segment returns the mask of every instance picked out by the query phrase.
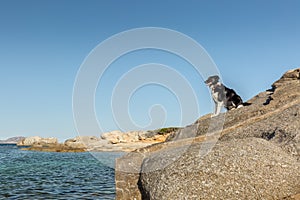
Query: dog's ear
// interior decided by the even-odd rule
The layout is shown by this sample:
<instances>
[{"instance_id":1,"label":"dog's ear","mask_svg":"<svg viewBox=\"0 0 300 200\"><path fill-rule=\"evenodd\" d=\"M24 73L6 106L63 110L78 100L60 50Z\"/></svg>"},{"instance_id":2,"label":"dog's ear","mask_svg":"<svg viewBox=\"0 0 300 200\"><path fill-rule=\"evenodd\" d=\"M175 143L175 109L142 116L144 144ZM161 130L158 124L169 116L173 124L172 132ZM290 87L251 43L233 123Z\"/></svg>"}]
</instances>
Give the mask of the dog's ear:
<instances>
[{"instance_id":1,"label":"dog's ear","mask_svg":"<svg viewBox=\"0 0 300 200\"><path fill-rule=\"evenodd\" d=\"M205 81L203 82L206 84L208 84L210 82L210 78L212 77L210 77Z\"/></svg>"},{"instance_id":2,"label":"dog's ear","mask_svg":"<svg viewBox=\"0 0 300 200\"><path fill-rule=\"evenodd\" d=\"M213 75L215 76L212 76L215 80L216 81L218 82L220 78L218 75Z\"/></svg>"},{"instance_id":3,"label":"dog's ear","mask_svg":"<svg viewBox=\"0 0 300 200\"><path fill-rule=\"evenodd\" d=\"M208 78L205 82L206 84L211 82L212 83L217 83L219 80L220 79L218 75L216 75L212 76L208 77Z\"/></svg>"}]
</instances>

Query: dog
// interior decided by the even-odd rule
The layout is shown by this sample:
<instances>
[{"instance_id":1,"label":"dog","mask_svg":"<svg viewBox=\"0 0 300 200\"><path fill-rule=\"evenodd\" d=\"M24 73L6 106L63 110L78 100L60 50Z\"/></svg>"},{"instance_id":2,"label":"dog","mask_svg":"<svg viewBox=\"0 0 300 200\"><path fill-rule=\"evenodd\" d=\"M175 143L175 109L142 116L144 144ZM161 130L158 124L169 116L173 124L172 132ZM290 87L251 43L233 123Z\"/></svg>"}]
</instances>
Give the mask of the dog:
<instances>
[{"instance_id":1,"label":"dog","mask_svg":"<svg viewBox=\"0 0 300 200\"><path fill-rule=\"evenodd\" d=\"M251 105L248 103L244 103L241 97L232 89L228 88L219 81L220 77L216 75L212 76L210 76L205 82L206 85L210 88L213 100L215 104L215 109L213 115L214 116L220 115L219 114L223 106L228 110L230 110L242 107L247 105Z\"/></svg>"}]
</instances>

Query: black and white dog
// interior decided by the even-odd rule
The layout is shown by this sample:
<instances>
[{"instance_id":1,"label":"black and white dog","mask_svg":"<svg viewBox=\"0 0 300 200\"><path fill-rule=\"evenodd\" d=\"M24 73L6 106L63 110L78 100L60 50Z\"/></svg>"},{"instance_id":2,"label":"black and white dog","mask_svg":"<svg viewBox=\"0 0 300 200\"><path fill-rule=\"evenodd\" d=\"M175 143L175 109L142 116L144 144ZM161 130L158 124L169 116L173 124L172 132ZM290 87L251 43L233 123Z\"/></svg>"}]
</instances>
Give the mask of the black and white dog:
<instances>
[{"instance_id":1,"label":"black and white dog","mask_svg":"<svg viewBox=\"0 0 300 200\"><path fill-rule=\"evenodd\" d=\"M232 89L228 88L219 81L220 77L216 75L214 76L210 76L205 82L206 85L210 88L212 96L213 99L215 104L215 108L213 116L217 116L220 112L223 105L227 110L233 110L231 109L239 108L245 105L251 105L248 103L243 103L243 102L240 96Z\"/></svg>"}]
</instances>

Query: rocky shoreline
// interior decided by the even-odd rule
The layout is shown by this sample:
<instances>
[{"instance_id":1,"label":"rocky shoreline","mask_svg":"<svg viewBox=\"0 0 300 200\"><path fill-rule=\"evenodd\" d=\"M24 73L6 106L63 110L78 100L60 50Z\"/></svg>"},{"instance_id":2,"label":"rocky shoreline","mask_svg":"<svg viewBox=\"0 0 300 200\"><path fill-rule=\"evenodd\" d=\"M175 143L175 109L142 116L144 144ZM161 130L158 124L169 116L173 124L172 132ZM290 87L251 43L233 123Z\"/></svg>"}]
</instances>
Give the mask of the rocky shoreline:
<instances>
[{"instance_id":1,"label":"rocky shoreline","mask_svg":"<svg viewBox=\"0 0 300 200\"><path fill-rule=\"evenodd\" d=\"M115 131L103 134L99 137L93 136L80 136L67 140L63 143L58 143L57 138L49 138L33 137L25 138L18 142L17 146L28 146L25 150L61 152L110 151L127 151L128 153L116 161L115 175L117 200L135 199L157 199L161 200L169 199L274 199L295 200L300 199L300 68L287 72L267 90L258 94L248 101L251 105L223 113L213 119L210 114L201 117L195 123L183 128L168 128L151 131L133 131L124 133L119 131ZM216 126L221 120L222 130Z\"/></svg>"},{"instance_id":2,"label":"rocky shoreline","mask_svg":"<svg viewBox=\"0 0 300 200\"><path fill-rule=\"evenodd\" d=\"M292 200L300 199L300 68L287 72L267 90L257 95L248 101L251 105L227 112L213 118L208 115L202 117L193 124L171 134L165 142L145 147L137 150L117 159L115 172L116 176L116 200L133 199L220 199L287 199ZM222 129L216 129L215 124L221 121Z\"/></svg>"},{"instance_id":3,"label":"rocky shoreline","mask_svg":"<svg viewBox=\"0 0 300 200\"><path fill-rule=\"evenodd\" d=\"M78 136L72 139L68 139L62 143L59 143L57 138L43 138L38 136L28 137L21 140L16 144L20 147L24 147L23 150L44 151L49 152L75 152L98 151L112 151L116 152L120 151L124 152L128 152L154 144L160 143L165 141L170 135L175 133L179 128L175 128L165 128L152 131L132 131L128 132L114 131L105 133L98 137L94 136Z\"/></svg>"}]
</instances>

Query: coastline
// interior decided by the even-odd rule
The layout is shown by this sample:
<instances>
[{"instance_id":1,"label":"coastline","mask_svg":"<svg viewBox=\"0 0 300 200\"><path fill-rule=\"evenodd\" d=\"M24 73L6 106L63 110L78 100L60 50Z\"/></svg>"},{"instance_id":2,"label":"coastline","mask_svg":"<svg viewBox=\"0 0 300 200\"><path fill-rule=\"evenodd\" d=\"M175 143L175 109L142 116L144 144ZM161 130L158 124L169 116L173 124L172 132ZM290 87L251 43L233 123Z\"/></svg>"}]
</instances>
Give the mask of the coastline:
<instances>
[{"instance_id":1,"label":"coastline","mask_svg":"<svg viewBox=\"0 0 300 200\"><path fill-rule=\"evenodd\" d=\"M151 145L160 143L166 141L168 137L176 132L182 128L170 127L156 130L144 131L132 131L126 132L114 131L102 134L100 137L92 136L78 136L74 138L65 140L62 144L58 142L57 138L43 138L38 136L28 137L18 141L17 146L22 147L22 150L36 151L55 152L131 152L137 149L143 148Z\"/></svg>"}]
</instances>

